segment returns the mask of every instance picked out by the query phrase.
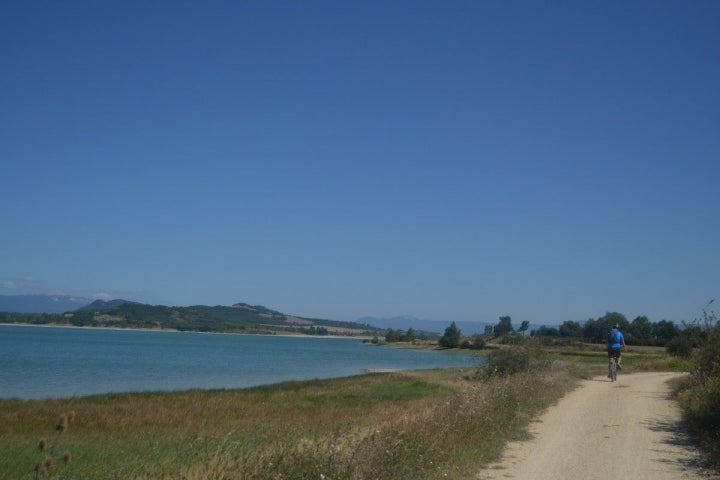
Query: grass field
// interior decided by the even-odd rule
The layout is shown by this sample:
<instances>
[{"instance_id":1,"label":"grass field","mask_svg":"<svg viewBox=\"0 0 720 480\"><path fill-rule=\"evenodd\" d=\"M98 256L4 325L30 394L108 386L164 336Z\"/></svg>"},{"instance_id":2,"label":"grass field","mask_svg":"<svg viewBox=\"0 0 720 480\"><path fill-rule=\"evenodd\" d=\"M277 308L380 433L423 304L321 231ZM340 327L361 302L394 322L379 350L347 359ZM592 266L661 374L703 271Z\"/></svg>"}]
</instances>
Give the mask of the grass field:
<instances>
[{"instance_id":1,"label":"grass field","mask_svg":"<svg viewBox=\"0 0 720 480\"><path fill-rule=\"evenodd\" d=\"M0 478L35 478L34 466L40 462L42 469L49 451L39 452L38 443L42 438L49 446L60 433L54 464L41 478L83 479L95 478L120 479L374 479L471 478L481 466L496 458L505 442L521 435L525 426L537 414L574 387L580 377L602 372L605 359L601 352L549 352L527 372L506 376L486 376L481 369L450 369L414 372L377 373L342 379L288 383L235 391L198 391L95 396L71 399L35 401L0 401ZM638 353L627 358L628 365L666 361L650 353ZM67 430L56 431L57 415L71 411L77 416ZM65 452L72 456L68 464L61 460Z\"/></svg>"}]
</instances>

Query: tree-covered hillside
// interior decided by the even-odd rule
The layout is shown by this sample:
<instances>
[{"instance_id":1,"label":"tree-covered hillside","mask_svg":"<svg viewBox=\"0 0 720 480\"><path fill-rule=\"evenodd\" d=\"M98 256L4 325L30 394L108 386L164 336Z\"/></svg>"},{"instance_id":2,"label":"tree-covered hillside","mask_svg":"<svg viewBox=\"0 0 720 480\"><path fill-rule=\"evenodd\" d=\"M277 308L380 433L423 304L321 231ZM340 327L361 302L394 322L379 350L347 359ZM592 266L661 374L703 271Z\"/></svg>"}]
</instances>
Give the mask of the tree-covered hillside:
<instances>
[{"instance_id":1,"label":"tree-covered hillside","mask_svg":"<svg viewBox=\"0 0 720 480\"><path fill-rule=\"evenodd\" d=\"M173 307L159 305L155 306L131 302L114 301L112 302L97 302L81 309L61 314L34 314L0 313L0 323L47 324L92 327L119 328L167 329L183 331L215 332L222 333L290 333L320 335L353 335L374 334L374 328L370 326L351 322L304 318L287 315L261 306L253 306L243 303L239 303L232 306L205 306Z\"/></svg>"}]
</instances>

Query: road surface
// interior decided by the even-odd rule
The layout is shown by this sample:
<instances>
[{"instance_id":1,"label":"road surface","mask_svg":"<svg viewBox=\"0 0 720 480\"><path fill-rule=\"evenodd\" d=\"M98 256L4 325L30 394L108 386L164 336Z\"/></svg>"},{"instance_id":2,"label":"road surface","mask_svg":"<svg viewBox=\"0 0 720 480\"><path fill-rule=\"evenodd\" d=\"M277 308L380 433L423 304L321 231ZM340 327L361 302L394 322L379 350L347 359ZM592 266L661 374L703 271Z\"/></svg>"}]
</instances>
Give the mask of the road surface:
<instances>
[{"instance_id":1,"label":"road surface","mask_svg":"<svg viewBox=\"0 0 720 480\"><path fill-rule=\"evenodd\" d=\"M580 387L566 396L530 426L531 440L511 443L505 450L501 461L478 473L477 478L483 480L687 480L718 478L701 469L696 451L690 444L680 425L680 413L676 404L670 399L666 381L679 374L667 373L640 373L625 375L621 371L618 381L613 383L602 377L584 381Z\"/></svg>"}]
</instances>

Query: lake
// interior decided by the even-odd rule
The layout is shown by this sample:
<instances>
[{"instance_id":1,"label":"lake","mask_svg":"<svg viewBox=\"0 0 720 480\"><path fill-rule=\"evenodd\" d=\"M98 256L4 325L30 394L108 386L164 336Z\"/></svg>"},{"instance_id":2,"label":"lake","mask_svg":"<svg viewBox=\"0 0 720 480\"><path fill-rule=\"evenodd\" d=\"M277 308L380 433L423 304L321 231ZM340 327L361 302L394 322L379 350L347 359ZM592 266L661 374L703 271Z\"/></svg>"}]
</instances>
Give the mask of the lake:
<instances>
[{"instance_id":1,"label":"lake","mask_svg":"<svg viewBox=\"0 0 720 480\"><path fill-rule=\"evenodd\" d=\"M193 389L235 389L294 380L324 379L358 375L370 370L410 370L455 367L473 367L481 364L477 357L434 351L400 349L368 345L355 338L299 337L195 333L183 332L118 330L0 325L0 398L36 399L73 397L95 394L153 391L175 391Z\"/></svg>"}]
</instances>

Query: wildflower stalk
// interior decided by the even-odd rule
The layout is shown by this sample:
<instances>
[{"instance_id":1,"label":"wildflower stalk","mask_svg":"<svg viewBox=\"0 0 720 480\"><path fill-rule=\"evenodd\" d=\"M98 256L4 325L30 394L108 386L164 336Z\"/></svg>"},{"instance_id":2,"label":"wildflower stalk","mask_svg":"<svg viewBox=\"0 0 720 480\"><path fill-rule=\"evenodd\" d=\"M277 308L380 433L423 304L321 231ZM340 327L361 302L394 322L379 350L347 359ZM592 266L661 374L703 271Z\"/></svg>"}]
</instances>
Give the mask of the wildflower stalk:
<instances>
[{"instance_id":1,"label":"wildflower stalk","mask_svg":"<svg viewBox=\"0 0 720 480\"><path fill-rule=\"evenodd\" d=\"M35 476L35 480L39 479L40 475L50 471L55 464L55 460L56 452L59 448L62 435L66 432L68 427L75 417L75 411L61 414L58 419L56 426L56 433L48 454L44 459L37 463L34 468ZM41 455L43 455L47 445L46 439L41 439L38 443L38 448ZM66 451L61 458L65 464L69 463L71 456L70 452Z\"/></svg>"}]
</instances>

